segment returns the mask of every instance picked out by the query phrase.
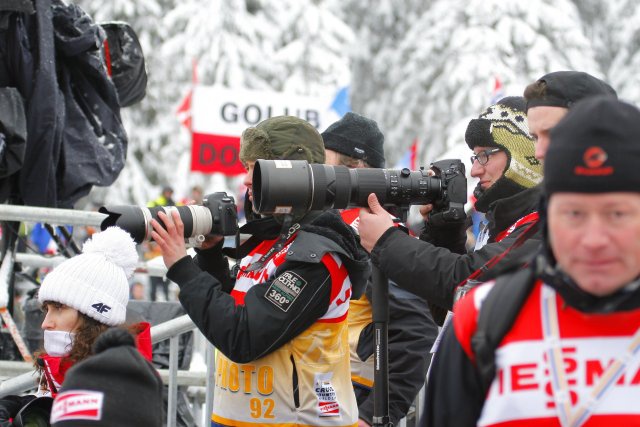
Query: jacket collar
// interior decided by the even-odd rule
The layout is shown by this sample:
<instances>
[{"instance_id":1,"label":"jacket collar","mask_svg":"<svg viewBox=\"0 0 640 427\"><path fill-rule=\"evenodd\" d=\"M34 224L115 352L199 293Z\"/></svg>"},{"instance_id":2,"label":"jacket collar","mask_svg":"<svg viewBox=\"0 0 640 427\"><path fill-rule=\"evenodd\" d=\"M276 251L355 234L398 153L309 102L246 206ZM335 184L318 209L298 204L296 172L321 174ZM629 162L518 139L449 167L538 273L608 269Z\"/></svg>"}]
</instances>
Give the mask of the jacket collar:
<instances>
[{"instance_id":1,"label":"jacket collar","mask_svg":"<svg viewBox=\"0 0 640 427\"><path fill-rule=\"evenodd\" d=\"M537 212L541 195L541 188L540 185L524 190L512 196L497 200L491 204L486 215L489 222L490 241L494 241L496 236L501 232L507 229L521 218L532 212Z\"/></svg>"},{"instance_id":2,"label":"jacket collar","mask_svg":"<svg viewBox=\"0 0 640 427\"><path fill-rule=\"evenodd\" d=\"M580 288L571 277L566 274L557 264L551 263L546 255L542 253L535 258L536 269L540 278L548 285L555 289L569 306L586 313L608 313L633 310L640 308L640 277L629 283L624 287L613 294L604 297L600 297L587 293Z\"/></svg>"}]
</instances>

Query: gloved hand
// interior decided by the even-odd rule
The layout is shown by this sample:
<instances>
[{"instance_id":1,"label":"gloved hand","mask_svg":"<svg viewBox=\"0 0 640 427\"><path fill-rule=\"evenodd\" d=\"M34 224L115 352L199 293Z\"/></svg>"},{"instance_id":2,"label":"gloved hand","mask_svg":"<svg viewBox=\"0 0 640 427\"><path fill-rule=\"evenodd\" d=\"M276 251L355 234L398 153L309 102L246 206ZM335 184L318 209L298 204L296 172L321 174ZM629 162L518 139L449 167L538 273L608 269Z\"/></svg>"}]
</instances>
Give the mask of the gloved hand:
<instances>
[{"instance_id":1,"label":"gloved hand","mask_svg":"<svg viewBox=\"0 0 640 427\"><path fill-rule=\"evenodd\" d=\"M437 246L446 248L455 253L462 254L466 253L466 231L471 224L471 217L468 216L459 221L453 221L436 224L428 220L424 222L424 227L419 237L422 240Z\"/></svg>"}]
</instances>

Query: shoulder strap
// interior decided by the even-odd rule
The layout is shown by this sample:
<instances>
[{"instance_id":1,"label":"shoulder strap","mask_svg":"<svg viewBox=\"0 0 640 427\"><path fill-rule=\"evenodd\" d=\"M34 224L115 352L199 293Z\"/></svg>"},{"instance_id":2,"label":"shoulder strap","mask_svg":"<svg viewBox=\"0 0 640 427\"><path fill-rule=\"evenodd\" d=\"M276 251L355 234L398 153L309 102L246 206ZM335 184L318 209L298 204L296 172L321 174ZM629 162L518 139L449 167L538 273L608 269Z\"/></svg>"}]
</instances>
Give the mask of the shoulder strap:
<instances>
[{"instance_id":1,"label":"shoulder strap","mask_svg":"<svg viewBox=\"0 0 640 427\"><path fill-rule=\"evenodd\" d=\"M471 340L471 345L476 358L476 363L485 395L488 390L495 376L495 351L504 337L511 328L519 312L535 283L532 268L525 268L513 274L500 276L482 304L479 314L477 329Z\"/></svg>"}]
</instances>

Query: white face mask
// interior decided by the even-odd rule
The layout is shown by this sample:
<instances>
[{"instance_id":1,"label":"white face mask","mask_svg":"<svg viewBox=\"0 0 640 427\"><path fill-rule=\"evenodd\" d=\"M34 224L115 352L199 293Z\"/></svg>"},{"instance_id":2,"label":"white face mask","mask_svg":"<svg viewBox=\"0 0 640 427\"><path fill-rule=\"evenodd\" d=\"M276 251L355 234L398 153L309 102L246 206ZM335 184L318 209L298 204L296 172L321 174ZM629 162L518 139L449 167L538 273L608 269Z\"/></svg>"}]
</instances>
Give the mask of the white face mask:
<instances>
[{"instance_id":1,"label":"white face mask","mask_svg":"<svg viewBox=\"0 0 640 427\"><path fill-rule=\"evenodd\" d=\"M67 331L58 331L44 330L44 346L46 353L50 356L59 357L66 356L71 350L75 334Z\"/></svg>"}]
</instances>

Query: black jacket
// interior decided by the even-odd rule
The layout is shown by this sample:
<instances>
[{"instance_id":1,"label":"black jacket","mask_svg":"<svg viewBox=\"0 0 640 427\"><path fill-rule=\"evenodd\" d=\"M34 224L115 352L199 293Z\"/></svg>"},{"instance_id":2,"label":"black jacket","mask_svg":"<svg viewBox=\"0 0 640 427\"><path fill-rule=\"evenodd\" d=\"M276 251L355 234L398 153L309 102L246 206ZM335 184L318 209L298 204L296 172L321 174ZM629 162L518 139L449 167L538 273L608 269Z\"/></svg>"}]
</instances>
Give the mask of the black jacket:
<instances>
[{"instance_id":1,"label":"black jacket","mask_svg":"<svg viewBox=\"0 0 640 427\"><path fill-rule=\"evenodd\" d=\"M303 278L307 283L288 310L284 311L272 304L265 296L265 292L273 280L254 286L246 293L243 305L238 305L229 293L233 286L233 280L229 275L227 260L222 254L221 244L207 251L200 251L194 261L189 255L180 260L170 268L166 276L180 286L179 299L192 320L211 343L231 360L238 363L246 363L260 358L277 349L304 331L326 312L329 306L331 286L329 271L320 261L324 253L332 252L338 254L347 267L353 288L363 288L370 273L367 255L359 246L357 237L350 227L346 225L336 211L326 211L302 224L301 230L289 248L285 262L277 268L274 279L285 272L290 271Z\"/></svg>"},{"instance_id":2,"label":"black jacket","mask_svg":"<svg viewBox=\"0 0 640 427\"><path fill-rule=\"evenodd\" d=\"M513 244L520 234L526 229L527 225L520 226L499 242L495 241L496 235L529 213L537 211L540 195L540 187L535 187L519 193L511 197L498 200L491 205L487 216L489 220L490 234L489 242L479 250L466 254L458 254L445 247L441 247L409 236L394 227L388 229L377 242L371 253L372 260L388 278L404 289L409 291L436 305L449 310L453 307L454 288L493 257L502 253ZM519 247L508 253L496 268L534 256L540 245L540 232L539 230ZM489 280L485 274L481 280Z\"/></svg>"},{"instance_id":3,"label":"black jacket","mask_svg":"<svg viewBox=\"0 0 640 427\"><path fill-rule=\"evenodd\" d=\"M0 177L1 202L5 202L10 192L12 199L27 205L70 208L79 199L89 193L92 185L107 186L113 183L124 166L127 146L127 136L120 117L120 107L116 89L106 70L100 51L105 34L78 6L57 0L33 0L31 8L25 8L28 2L13 2L0 8L0 87L15 87L22 97L25 111L27 133L22 166L17 180Z\"/></svg>"}]
</instances>

